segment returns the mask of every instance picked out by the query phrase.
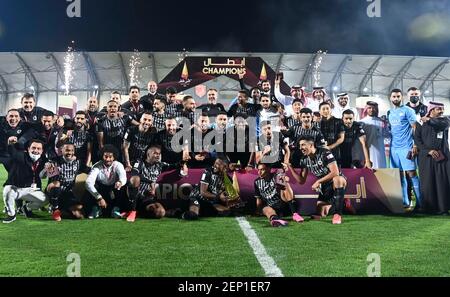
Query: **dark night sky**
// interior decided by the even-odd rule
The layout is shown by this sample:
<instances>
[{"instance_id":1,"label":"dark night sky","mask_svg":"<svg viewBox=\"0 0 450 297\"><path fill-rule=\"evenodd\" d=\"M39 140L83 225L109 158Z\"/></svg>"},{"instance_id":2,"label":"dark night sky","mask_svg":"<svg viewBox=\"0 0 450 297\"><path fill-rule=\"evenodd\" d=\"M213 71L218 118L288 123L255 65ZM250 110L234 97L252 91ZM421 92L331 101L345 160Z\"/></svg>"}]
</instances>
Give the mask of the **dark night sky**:
<instances>
[{"instance_id":1,"label":"dark night sky","mask_svg":"<svg viewBox=\"0 0 450 297\"><path fill-rule=\"evenodd\" d=\"M64 51L71 40L75 40L77 50L102 51L130 50L151 51L180 51L184 48L191 51L297 52L314 52L320 49L327 50L331 53L450 56L450 0L381 0L381 18L369 18L366 13L367 7L370 3L365 0L279 0L275 1L235 0L184 1L102 0L82 0L81 18L67 18L66 8L69 3L65 0L0 0L0 51Z\"/></svg>"}]
</instances>

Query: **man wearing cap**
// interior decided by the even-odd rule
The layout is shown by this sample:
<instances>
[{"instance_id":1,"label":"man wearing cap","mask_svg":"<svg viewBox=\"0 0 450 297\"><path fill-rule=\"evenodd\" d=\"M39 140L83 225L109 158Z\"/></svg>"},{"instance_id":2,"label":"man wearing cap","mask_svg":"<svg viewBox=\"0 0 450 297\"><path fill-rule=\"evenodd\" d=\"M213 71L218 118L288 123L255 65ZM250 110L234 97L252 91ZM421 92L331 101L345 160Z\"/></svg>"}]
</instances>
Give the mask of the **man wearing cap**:
<instances>
[{"instance_id":1,"label":"man wearing cap","mask_svg":"<svg viewBox=\"0 0 450 297\"><path fill-rule=\"evenodd\" d=\"M443 117L444 107L443 103L434 102L430 102L426 116L422 117L423 125L417 125L415 132L415 141L419 149L419 164L420 176L423 204L425 211L432 214L447 215L450 207L450 199L448 194L450 191L450 155L448 141L448 131L450 124L450 119Z\"/></svg>"},{"instance_id":2,"label":"man wearing cap","mask_svg":"<svg viewBox=\"0 0 450 297\"><path fill-rule=\"evenodd\" d=\"M343 112L346 110L352 110L355 116L354 120L357 121L359 120L359 114L356 108L352 107L350 107L349 101L349 97L347 93L341 93L337 95L338 97L337 102L339 103L334 106L334 107L332 111L332 115L336 118L342 118L343 116Z\"/></svg>"},{"instance_id":3,"label":"man wearing cap","mask_svg":"<svg viewBox=\"0 0 450 297\"><path fill-rule=\"evenodd\" d=\"M389 136L386 124L378 115L379 114L378 103L374 101L367 101L365 109L366 116L359 122L363 124L363 128L366 133L366 144L368 148L371 161L372 161L372 168L376 169L381 168L386 168L386 153L385 148L384 139Z\"/></svg>"}]
</instances>

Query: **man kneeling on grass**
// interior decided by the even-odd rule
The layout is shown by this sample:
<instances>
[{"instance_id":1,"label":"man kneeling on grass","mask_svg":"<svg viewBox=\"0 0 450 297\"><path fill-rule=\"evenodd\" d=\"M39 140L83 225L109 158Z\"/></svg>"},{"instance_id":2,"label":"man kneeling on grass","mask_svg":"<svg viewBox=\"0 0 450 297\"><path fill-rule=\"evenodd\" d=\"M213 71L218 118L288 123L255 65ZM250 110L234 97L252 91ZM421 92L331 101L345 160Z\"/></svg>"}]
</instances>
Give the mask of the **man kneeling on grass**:
<instances>
[{"instance_id":1,"label":"man kneeling on grass","mask_svg":"<svg viewBox=\"0 0 450 297\"><path fill-rule=\"evenodd\" d=\"M332 224L341 224L341 219L344 200L345 190L347 183L345 178L340 170L332 153L328 150L324 148L315 148L314 138L307 136L303 136L300 140L300 148L303 156L300 162L301 173L299 175L290 164L288 165L293 176L299 184L305 184L309 171L318 178L312 186L312 189L319 193L317 208L317 214L312 216L313 219L319 219L326 216L329 208L333 215ZM329 207L331 204L331 210Z\"/></svg>"},{"instance_id":2,"label":"man kneeling on grass","mask_svg":"<svg viewBox=\"0 0 450 297\"><path fill-rule=\"evenodd\" d=\"M4 204L5 204L7 216L2 223L10 223L16 221L16 200L21 200L26 202L22 207L23 212L27 218L33 216L31 209L38 209L44 205L47 199L41 188L41 177L46 159L43 155L44 147L44 143L39 140L31 140L28 147L27 152L18 151L15 146L17 139L10 138L8 141L8 151L11 157L10 168L8 174L8 178L4 186L3 193Z\"/></svg>"},{"instance_id":3,"label":"man kneeling on grass","mask_svg":"<svg viewBox=\"0 0 450 297\"><path fill-rule=\"evenodd\" d=\"M152 145L146 150L145 160L139 160L134 164L127 189L129 200L129 212L124 214L129 222L134 222L136 218L136 209L140 215L158 219L164 217L166 212L162 204L155 201L156 197L155 193L156 189L156 182L161 173L164 171L178 168L178 164L169 164L161 161L161 146L157 145Z\"/></svg>"},{"instance_id":4,"label":"man kneeling on grass","mask_svg":"<svg viewBox=\"0 0 450 297\"><path fill-rule=\"evenodd\" d=\"M103 209L105 215L111 214L111 217L115 217L119 210L118 204L123 194L120 190L127 182L126 172L123 164L117 161L118 151L113 145L105 145L100 152L101 160L95 164L93 166L86 180L86 189L90 194L87 203L92 205L95 202L88 217L90 219L94 219L100 216L100 208Z\"/></svg>"},{"instance_id":5,"label":"man kneeling on grass","mask_svg":"<svg viewBox=\"0 0 450 297\"><path fill-rule=\"evenodd\" d=\"M287 213L292 213L292 219L297 222L303 222L304 220L297 212L297 206L291 186L289 184L289 178L280 171L277 173L271 173L271 168L269 164L259 163L257 167L259 177L255 180L254 185L257 209L258 210L262 209L262 213L269 219L270 223L273 227L285 226L289 225L287 221L281 219L280 215Z\"/></svg>"},{"instance_id":6,"label":"man kneeling on grass","mask_svg":"<svg viewBox=\"0 0 450 297\"><path fill-rule=\"evenodd\" d=\"M208 215L228 216L230 213L230 208L234 206L240 202L239 197L230 197L226 190L225 179L227 174L228 162L226 159L216 159L212 167L205 169L200 181L200 184L195 186L189 196L190 203L189 210L182 214L182 219L189 220L196 220L199 215L201 209L203 214Z\"/></svg>"},{"instance_id":7,"label":"man kneeling on grass","mask_svg":"<svg viewBox=\"0 0 450 297\"><path fill-rule=\"evenodd\" d=\"M80 199L75 196L73 192L77 175L86 171L87 168L85 163L77 159L75 153L75 145L72 143L65 143L62 148L62 153L63 155L45 164L46 174L49 179L48 185L46 189L46 193L49 198L52 211L52 218L56 221L61 221L61 215L68 218L83 219L83 207Z\"/></svg>"}]
</instances>

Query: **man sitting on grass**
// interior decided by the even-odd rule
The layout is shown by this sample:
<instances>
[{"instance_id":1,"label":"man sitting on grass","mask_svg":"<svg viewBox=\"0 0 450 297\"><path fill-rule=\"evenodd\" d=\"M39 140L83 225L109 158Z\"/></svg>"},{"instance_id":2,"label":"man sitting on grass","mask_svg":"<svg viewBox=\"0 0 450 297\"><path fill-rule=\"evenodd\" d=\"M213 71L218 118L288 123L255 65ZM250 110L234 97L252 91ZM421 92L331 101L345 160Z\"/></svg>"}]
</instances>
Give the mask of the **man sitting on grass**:
<instances>
[{"instance_id":1,"label":"man sitting on grass","mask_svg":"<svg viewBox=\"0 0 450 297\"><path fill-rule=\"evenodd\" d=\"M156 197L156 182L158 178L163 171L177 168L177 165L161 162L161 147L158 145L152 145L147 149L145 160L138 160L134 165L131 173L132 175L129 181L127 188L129 200L129 211L127 215L127 221L134 222L136 218L136 210L138 210L140 215L146 216L159 219L165 216L165 210L161 203L155 201Z\"/></svg>"},{"instance_id":2,"label":"man sitting on grass","mask_svg":"<svg viewBox=\"0 0 450 297\"><path fill-rule=\"evenodd\" d=\"M190 203L189 210L183 213L182 219L189 220L196 220L200 213L200 209L202 209L202 214L224 216L230 215L230 208L240 201L239 197L230 197L226 191L225 182L225 175L227 174L228 162L224 159L216 159L212 167L205 169L200 181L200 184L195 186L189 196Z\"/></svg>"},{"instance_id":3,"label":"man sitting on grass","mask_svg":"<svg viewBox=\"0 0 450 297\"><path fill-rule=\"evenodd\" d=\"M259 163L257 167L259 177L255 180L254 185L257 208L257 210L262 210L262 213L269 219L270 223L273 227L285 226L289 225L287 221L281 219L281 215L290 212L292 215L292 219L297 222L303 222L304 220L297 212L297 206L292 189L288 183L289 178L280 172L276 174L271 173L271 167L269 164Z\"/></svg>"},{"instance_id":4,"label":"man sitting on grass","mask_svg":"<svg viewBox=\"0 0 450 297\"><path fill-rule=\"evenodd\" d=\"M347 183L345 178L341 172L333 155L330 151L324 148L316 148L314 138L310 136L303 136L300 140L300 148L303 156L300 162L301 173L299 175L290 164L288 165L293 176L299 184L305 184L309 171L318 178L312 186L313 190L319 193L317 208L317 214L312 217L314 219L320 219L328 214L329 206L331 206L330 212L333 214L332 224L341 224L341 219L344 200L345 190Z\"/></svg>"}]
</instances>

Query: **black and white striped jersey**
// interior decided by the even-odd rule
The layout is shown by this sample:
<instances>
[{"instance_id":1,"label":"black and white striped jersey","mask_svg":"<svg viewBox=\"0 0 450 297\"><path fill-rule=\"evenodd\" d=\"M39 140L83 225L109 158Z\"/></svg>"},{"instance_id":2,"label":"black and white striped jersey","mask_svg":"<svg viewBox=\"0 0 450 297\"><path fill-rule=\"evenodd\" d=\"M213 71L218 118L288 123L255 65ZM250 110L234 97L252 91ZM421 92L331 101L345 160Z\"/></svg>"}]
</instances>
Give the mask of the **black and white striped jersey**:
<instances>
[{"instance_id":1,"label":"black and white striped jersey","mask_svg":"<svg viewBox=\"0 0 450 297\"><path fill-rule=\"evenodd\" d=\"M157 133L155 140L155 144L160 145L162 149L161 154L162 152L162 161L172 164L174 163L181 162L182 158L182 149L183 145L187 145L190 139L184 139L184 137L180 137L177 142L174 139L174 143L172 143L173 135L170 134L165 130ZM176 133L180 132L179 128Z\"/></svg>"},{"instance_id":2,"label":"black and white striped jersey","mask_svg":"<svg viewBox=\"0 0 450 297\"><path fill-rule=\"evenodd\" d=\"M285 145L288 145L288 139L284 137L282 133L276 132L274 130L272 138L268 139L265 135L261 135L258 140L258 145L257 143L256 151L263 152L266 146L271 146L271 153L265 156L262 156L261 161L263 163L271 164L284 161L284 157L286 153L285 149Z\"/></svg>"},{"instance_id":3,"label":"black and white striped jersey","mask_svg":"<svg viewBox=\"0 0 450 297\"><path fill-rule=\"evenodd\" d=\"M179 103L173 102L174 103L167 104L165 110L166 114L170 117L179 117L183 109L183 105Z\"/></svg>"},{"instance_id":4,"label":"black and white striped jersey","mask_svg":"<svg viewBox=\"0 0 450 297\"><path fill-rule=\"evenodd\" d=\"M300 162L300 168L306 168L315 176L319 179L325 176L330 173L330 168L329 170L328 165L337 161L332 153L332 152L324 148L317 148L316 153L311 156L303 156Z\"/></svg>"},{"instance_id":5,"label":"black and white striped jersey","mask_svg":"<svg viewBox=\"0 0 450 297\"><path fill-rule=\"evenodd\" d=\"M62 191L68 191L72 190L73 186L75 185L75 181L77 176L82 170L86 168L78 159L70 161L66 161L64 157L60 156L50 162L57 166L58 173L56 176L49 178L50 182L56 181L60 182Z\"/></svg>"},{"instance_id":6,"label":"black and white striped jersey","mask_svg":"<svg viewBox=\"0 0 450 297\"><path fill-rule=\"evenodd\" d=\"M294 147L299 147L298 143L300 139L301 138L306 136L313 137L314 139L315 145L316 147L320 147L326 145L326 143L323 135L321 131L317 127L313 126L312 126L308 129L304 128L301 124L299 125L294 125L289 128L285 133L286 136L289 137L289 141L291 146Z\"/></svg>"},{"instance_id":7,"label":"black and white striped jersey","mask_svg":"<svg viewBox=\"0 0 450 297\"><path fill-rule=\"evenodd\" d=\"M80 129L74 129L71 136L68 138L68 142L73 143L75 147L75 154L77 158L77 159L86 161L87 157L88 143L92 143L93 141L91 133L84 127Z\"/></svg>"},{"instance_id":8,"label":"black and white striped jersey","mask_svg":"<svg viewBox=\"0 0 450 297\"><path fill-rule=\"evenodd\" d=\"M146 132L139 130L139 126L133 126L128 128L126 134L125 132L124 140L130 144L129 150L128 151L129 155L129 159L132 165L137 159L145 158L145 154L146 150L149 146L155 142L156 134L156 130L152 127Z\"/></svg>"},{"instance_id":9,"label":"black and white striped jersey","mask_svg":"<svg viewBox=\"0 0 450 297\"><path fill-rule=\"evenodd\" d=\"M134 164L132 174L140 176L140 180L139 193L143 193L151 188L151 185L156 183L160 175L164 171L169 170L174 168L174 166L164 162L156 162L152 164L148 163L143 160L139 160Z\"/></svg>"},{"instance_id":10,"label":"black and white striped jersey","mask_svg":"<svg viewBox=\"0 0 450 297\"><path fill-rule=\"evenodd\" d=\"M127 129L131 124L132 117L128 115L124 115L123 117L119 117L112 119L108 117L103 118L97 125L97 132L103 132L103 145L109 144L113 145L121 151L124 136Z\"/></svg>"},{"instance_id":11,"label":"black and white striped jersey","mask_svg":"<svg viewBox=\"0 0 450 297\"><path fill-rule=\"evenodd\" d=\"M336 117L332 117L329 119L322 119L320 123L320 128L325 139L327 143L327 145L330 145L336 142L339 137L340 134L345 132L344 127L344 125L342 119L334 118ZM337 160L340 160L341 153L340 152L340 147L338 146L332 150L332 152Z\"/></svg>"},{"instance_id":12,"label":"black and white striped jersey","mask_svg":"<svg viewBox=\"0 0 450 297\"><path fill-rule=\"evenodd\" d=\"M268 205L272 207L276 206L282 201L279 190L277 190L276 185L275 175L271 173L267 178L263 178L259 177L254 181L254 185L255 197L264 201Z\"/></svg>"},{"instance_id":13,"label":"black and white striped jersey","mask_svg":"<svg viewBox=\"0 0 450 297\"><path fill-rule=\"evenodd\" d=\"M161 114L157 113L158 112L154 112L152 113L153 121L153 126L157 131L158 132L164 130L165 130L165 122L168 117L167 113L165 112Z\"/></svg>"},{"instance_id":14,"label":"black and white striped jersey","mask_svg":"<svg viewBox=\"0 0 450 297\"><path fill-rule=\"evenodd\" d=\"M259 110L262 109L262 106L258 104L247 103L245 106L240 105L236 103L230 107L227 113L228 117L234 117L235 115L240 113L245 114L249 117L256 117L258 113Z\"/></svg>"},{"instance_id":15,"label":"black and white striped jersey","mask_svg":"<svg viewBox=\"0 0 450 297\"><path fill-rule=\"evenodd\" d=\"M213 167L212 167L205 169L205 170L201 177L200 183L194 187L191 193L191 197L193 197L197 199L200 198L207 200L209 199L204 198L201 196L200 187L201 184L206 184L207 186L207 191L215 195L219 195L221 193L225 191L224 176L219 174L215 173Z\"/></svg>"},{"instance_id":16,"label":"black and white striped jersey","mask_svg":"<svg viewBox=\"0 0 450 297\"><path fill-rule=\"evenodd\" d=\"M295 125L301 125L302 123L300 119L296 119L291 116L290 117L286 117L284 120L284 124L286 127L288 129L294 126Z\"/></svg>"}]
</instances>

